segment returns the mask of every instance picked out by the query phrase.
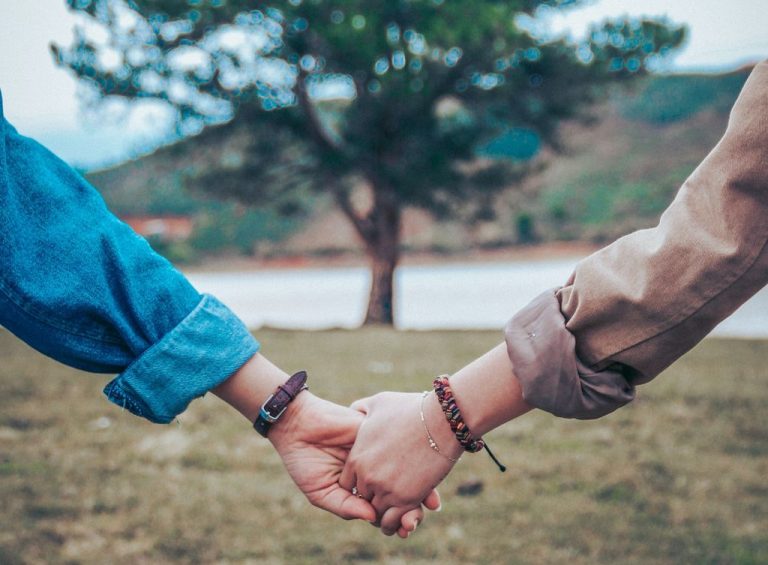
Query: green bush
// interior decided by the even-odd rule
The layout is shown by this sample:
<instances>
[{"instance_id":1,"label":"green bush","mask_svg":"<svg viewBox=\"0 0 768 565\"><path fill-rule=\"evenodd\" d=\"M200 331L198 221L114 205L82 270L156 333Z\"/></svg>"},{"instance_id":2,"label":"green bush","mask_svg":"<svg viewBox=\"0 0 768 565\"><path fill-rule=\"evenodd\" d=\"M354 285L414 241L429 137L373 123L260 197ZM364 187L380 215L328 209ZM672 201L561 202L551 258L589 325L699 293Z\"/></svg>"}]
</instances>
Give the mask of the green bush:
<instances>
[{"instance_id":1,"label":"green bush","mask_svg":"<svg viewBox=\"0 0 768 565\"><path fill-rule=\"evenodd\" d=\"M199 257L197 252L188 242L180 241L171 242L165 241L161 238L156 236L151 236L147 238L154 251L166 258L172 263L177 264L187 264L195 262Z\"/></svg>"},{"instance_id":2,"label":"green bush","mask_svg":"<svg viewBox=\"0 0 768 565\"><path fill-rule=\"evenodd\" d=\"M198 217L194 234L190 242L191 246L198 251L208 253L224 250L234 251L246 255L253 254L258 242L279 242L292 234L300 227L301 217L284 217L274 210L268 209L247 209L228 203L220 203Z\"/></svg>"},{"instance_id":3,"label":"green bush","mask_svg":"<svg viewBox=\"0 0 768 565\"><path fill-rule=\"evenodd\" d=\"M718 76L704 75L677 75L657 77L647 81L644 89L636 96L623 100L621 104L621 113L625 118L659 124L670 123L685 119L706 108L712 108L720 112L727 112L732 106L746 79L748 73L739 72L731 74Z\"/></svg>"}]
</instances>

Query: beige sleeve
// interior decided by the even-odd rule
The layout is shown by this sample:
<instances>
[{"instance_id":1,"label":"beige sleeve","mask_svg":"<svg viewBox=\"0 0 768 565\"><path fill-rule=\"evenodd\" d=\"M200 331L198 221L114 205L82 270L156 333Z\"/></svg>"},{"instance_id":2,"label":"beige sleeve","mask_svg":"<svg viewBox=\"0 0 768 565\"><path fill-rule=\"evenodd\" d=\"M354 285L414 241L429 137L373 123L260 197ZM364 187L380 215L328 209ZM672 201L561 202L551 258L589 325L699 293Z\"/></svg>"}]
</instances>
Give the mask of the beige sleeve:
<instances>
[{"instance_id":1,"label":"beige sleeve","mask_svg":"<svg viewBox=\"0 0 768 565\"><path fill-rule=\"evenodd\" d=\"M768 61L755 67L734 106L724 137L683 185L655 228L637 231L600 250L579 263L565 287L544 294L508 322L505 331L508 351L528 402L564 417L595 418L612 411L634 398L634 385L649 381L696 344L717 325L768 282Z\"/></svg>"}]
</instances>

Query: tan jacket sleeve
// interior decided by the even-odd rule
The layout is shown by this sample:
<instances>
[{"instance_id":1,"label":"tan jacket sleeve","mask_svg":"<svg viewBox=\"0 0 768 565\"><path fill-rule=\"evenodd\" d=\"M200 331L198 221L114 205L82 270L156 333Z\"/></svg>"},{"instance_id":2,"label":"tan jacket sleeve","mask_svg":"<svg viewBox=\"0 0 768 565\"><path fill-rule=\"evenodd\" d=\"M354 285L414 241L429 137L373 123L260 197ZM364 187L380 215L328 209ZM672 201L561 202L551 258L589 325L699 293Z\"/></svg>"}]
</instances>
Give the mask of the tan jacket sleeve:
<instances>
[{"instance_id":1,"label":"tan jacket sleeve","mask_svg":"<svg viewBox=\"0 0 768 565\"><path fill-rule=\"evenodd\" d=\"M768 60L755 67L733 108L724 137L686 181L656 227L638 231L620 239L579 263L565 287L544 293L509 321L505 329L508 352L529 403L563 417L596 418L616 409L634 398L634 386L652 379L709 333L715 326L768 283Z\"/></svg>"}]
</instances>

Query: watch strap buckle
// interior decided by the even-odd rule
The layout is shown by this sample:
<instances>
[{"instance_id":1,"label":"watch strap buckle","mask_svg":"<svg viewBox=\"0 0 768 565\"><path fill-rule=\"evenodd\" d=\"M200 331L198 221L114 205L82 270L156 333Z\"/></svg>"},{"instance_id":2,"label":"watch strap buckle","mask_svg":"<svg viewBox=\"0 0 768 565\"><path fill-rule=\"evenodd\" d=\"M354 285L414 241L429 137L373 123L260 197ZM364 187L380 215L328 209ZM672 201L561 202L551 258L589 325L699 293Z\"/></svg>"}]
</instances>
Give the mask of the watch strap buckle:
<instances>
[{"instance_id":1,"label":"watch strap buckle","mask_svg":"<svg viewBox=\"0 0 768 565\"><path fill-rule=\"evenodd\" d=\"M278 386L276 390L266 399L260 408L258 416L254 422L253 426L256 431L260 433L263 437L267 437L268 432L272 425L282 417L288 406L296 397L302 391L308 389L306 382L308 374L304 371L299 371L293 375L283 384Z\"/></svg>"}]
</instances>

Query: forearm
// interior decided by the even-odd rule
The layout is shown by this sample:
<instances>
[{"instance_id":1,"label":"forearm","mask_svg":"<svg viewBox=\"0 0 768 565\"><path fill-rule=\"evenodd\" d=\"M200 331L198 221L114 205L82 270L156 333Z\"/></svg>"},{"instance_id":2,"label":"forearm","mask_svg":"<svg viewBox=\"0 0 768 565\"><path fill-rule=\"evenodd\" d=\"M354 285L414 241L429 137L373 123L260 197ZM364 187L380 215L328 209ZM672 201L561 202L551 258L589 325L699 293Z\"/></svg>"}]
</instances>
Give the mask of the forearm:
<instances>
[{"instance_id":1,"label":"forearm","mask_svg":"<svg viewBox=\"0 0 768 565\"><path fill-rule=\"evenodd\" d=\"M450 383L463 419L476 438L491 430L533 409L523 398L522 388L507 354L506 345L502 343L458 371L450 377Z\"/></svg>"},{"instance_id":2,"label":"forearm","mask_svg":"<svg viewBox=\"0 0 768 565\"><path fill-rule=\"evenodd\" d=\"M279 385L285 383L290 376L272 363L262 355L257 353L230 377L211 391L213 393L235 409L251 422L255 420L264 401L275 389Z\"/></svg>"},{"instance_id":3,"label":"forearm","mask_svg":"<svg viewBox=\"0 0 768 565\"><path fill-rule=\"evenodd\" d=\"M530 411L534 408L525 401L521 384L508 357L505 344L501 343L450 376L450 385L463 420L476 438ZM437 444L442 452L455 460L464 452L457 440L435 394L429 394L424 400L422 405L425 422L432 438ZM419 424L415 418L413 424ZM417 430L416 435L422 435Z\"/></svg>"},{"instance_id":4,"label":"forearm","mask_svg":"<svg viewBox=\"0 0 768 565\"><path fill-rule=\"evenodd\" d=\"M543 293L511 319L504 330L508 351L528 403L561 417L588 419L601 417L633 400L636 385L648 382L707 335L717 325L768 282L768 157L768 61L755 67L733 109L725 136L683 185L676 198L662 216L658 226L629 234L580 262L565 287Z\"/></svg>"},{"instance_id":5,"label":"forearm","mask_svg":"<svg viewBox=\"0 0 768 565\"><path fill-rule=\"evenodd\" d=\"M289 379L290 375L269 361L266 357L257 353L236 372L231 377L210 391L227 403L251 423L255 421L264 402L275 391L278 386L283 384ZM308 390L298 395L288 406L278 422L273 425L267 438L274 444L276 439L280 437L291 424L293 417L312 396Z\"/></svg>"},{"instance_id":6,"label":"forearm","mask_svg":"<svg viewBox=\"0 0 768 565\"><path fill-rule=\"evenodd\" d=\"M195 399L231 376L259 349L251 333L229 309L213 297L200 295L180 272L150 248L149 244L109 212L97 191L77 173L38 143L21 135L3 119L0 100L0 242L0 323L34 348L63 363L91 372L122 373L104 388L110 401L153 422L169 423Z\"/></svg>"},{"instance_id":7,"label":"forearm","mask_svg":"<svg viewBox=\"0 0 768 565\"><path fill-rule=\"evenodd\" d=\"M768 65L765 61L755 67L732 110L727 130L718 144L686 181L656 227L632 233L580 262L567 285L557 293L568 328L576 337L576 352L586 365L599 369L617 363L634 368L636 384L650 380L696 344L718 324L768 282Z\"/></svg>"}]
</instances>

